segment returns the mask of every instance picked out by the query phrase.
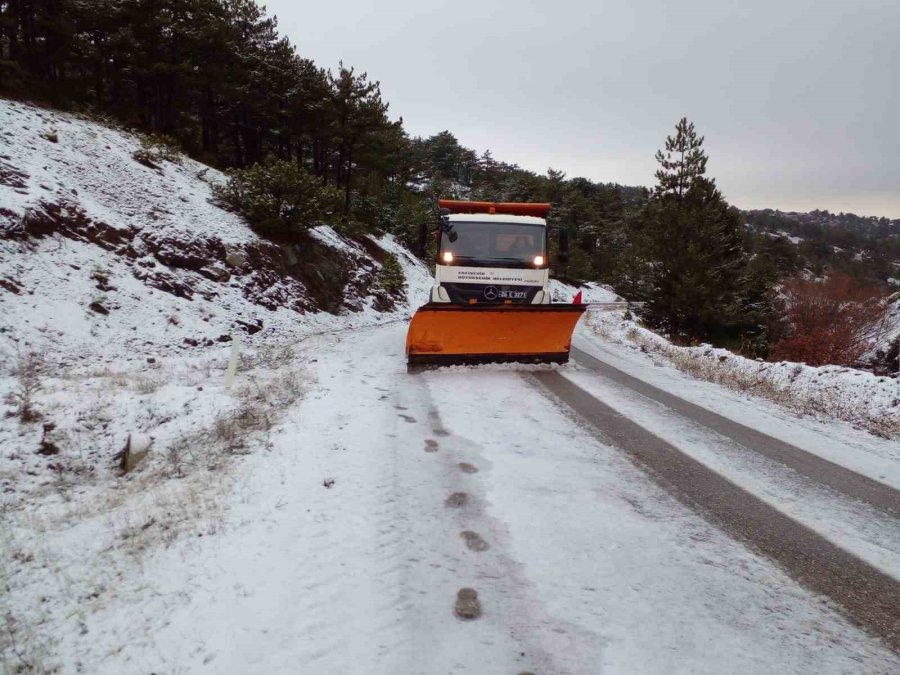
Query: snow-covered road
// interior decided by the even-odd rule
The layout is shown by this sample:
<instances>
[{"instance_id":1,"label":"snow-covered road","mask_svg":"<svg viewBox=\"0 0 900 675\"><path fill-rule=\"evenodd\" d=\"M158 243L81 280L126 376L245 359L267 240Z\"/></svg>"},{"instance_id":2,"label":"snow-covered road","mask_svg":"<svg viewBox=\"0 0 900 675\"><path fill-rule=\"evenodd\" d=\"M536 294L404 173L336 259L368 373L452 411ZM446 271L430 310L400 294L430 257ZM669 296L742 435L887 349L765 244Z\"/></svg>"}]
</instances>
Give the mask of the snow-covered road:
<instances>
[{"instance_id":1,"label":"snow-covered road","mask_svg":"<svg viewBox=\"0 0 900 675\"><path fill-rule=\"evenodd\" d=\"M536 384L527 366L449 368L408 375L403 357L404 323L314 339L304 349L313 377L306 396L269 440L270 450L245 459L222 530L212 537L179 542L145 560L140 574L147 588L128 602L114 602L85 618L85 633L63 634L59 648L63 663L89 672L358 673L676 673L887 673L900 671L900 657L842 616L829 601L806 590L766 558L725 534L656 485L619 449L606 444ZM897 567L897 525L893 519L866 522L886 528L882 547L864 536L850 537L851 523L885 516L843 504L839 495L819 495L823 509L834 503L845 547L869 541L856 552L891 570ZM632 398L573 364L557 370L565 377L596 378L609 405L635 406ZM454 616L454 603L461 588L476 590L481 617L467 621ZM695 432L690 441L712 457L719 446ZM779 483L759 488L773 501Z\"/></svg>"}]
</instances>

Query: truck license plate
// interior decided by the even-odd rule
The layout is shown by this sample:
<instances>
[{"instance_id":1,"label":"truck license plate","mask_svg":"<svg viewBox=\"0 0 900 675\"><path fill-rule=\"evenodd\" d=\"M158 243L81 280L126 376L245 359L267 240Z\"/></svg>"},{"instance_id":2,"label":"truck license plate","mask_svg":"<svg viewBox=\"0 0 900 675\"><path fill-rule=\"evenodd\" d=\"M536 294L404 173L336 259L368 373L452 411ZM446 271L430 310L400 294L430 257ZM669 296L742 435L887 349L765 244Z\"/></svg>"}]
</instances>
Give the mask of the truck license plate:
<instances>
[{"instance_id":1,"label":"truck license plate","mask_svg":"<svg viewBox=\"0 0 900 675\"><path fill-rule=\"evenodd\" d=\"M526 291L499 290L498 297L506 299L524 299L527 295Z\"/></svg>"}]
</instances>

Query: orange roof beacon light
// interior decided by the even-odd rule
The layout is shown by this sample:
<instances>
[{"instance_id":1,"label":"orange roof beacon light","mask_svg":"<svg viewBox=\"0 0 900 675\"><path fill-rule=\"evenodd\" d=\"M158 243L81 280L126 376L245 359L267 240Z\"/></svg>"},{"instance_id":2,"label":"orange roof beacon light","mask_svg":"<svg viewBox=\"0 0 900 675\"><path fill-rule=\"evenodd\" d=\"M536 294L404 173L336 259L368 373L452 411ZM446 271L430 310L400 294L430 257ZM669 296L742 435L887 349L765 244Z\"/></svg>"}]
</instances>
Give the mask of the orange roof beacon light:
<instances>
[{"instance_id":1,"label":"orange roof beacon light","mask_svg":"<svg viewBox=\"0 0 900 675\"><path fill-rule=\"evenodd\" d=\"M450 213L459 214L476 214L481 213L526 216L531 216L541 218L546 218L550 208L550 203L530 203L488 202L453 200L446 200L440 199L438 208L447 209Z\"/></svg>"}]
</instances>

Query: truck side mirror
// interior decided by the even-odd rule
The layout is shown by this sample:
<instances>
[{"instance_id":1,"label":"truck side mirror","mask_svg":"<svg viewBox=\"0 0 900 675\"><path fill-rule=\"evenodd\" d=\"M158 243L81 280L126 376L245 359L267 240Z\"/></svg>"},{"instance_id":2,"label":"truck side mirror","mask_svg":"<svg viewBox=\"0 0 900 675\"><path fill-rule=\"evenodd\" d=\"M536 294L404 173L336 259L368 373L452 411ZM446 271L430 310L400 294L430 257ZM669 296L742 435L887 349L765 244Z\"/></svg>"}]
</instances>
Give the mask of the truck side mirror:
<instances>
[{"instance_id":1,"label":"truck side mirror","mask_svg":"<svg viewBox=\"0 0 900 675\"><path fill-rule=\"evenodd\" d=\"M448 238L451 243L455 242L458 238L458 234L450 223L448 215L442 213L440 218L441 222L440 228L443 233L447 234ZM447 209L442 209L442 211L450 211Z\"/></svg>"},{"instance_id":2,"label":"truck side mirror","mask_svg":"<svg viewBox=\"0 0 900 675\"><path fill-rule=\"evenodd\" d=\"M569 257L569 235L567 227L560 227L558 234L558 262L562 264L568 263Z\"/></svg>"}]
</instances>

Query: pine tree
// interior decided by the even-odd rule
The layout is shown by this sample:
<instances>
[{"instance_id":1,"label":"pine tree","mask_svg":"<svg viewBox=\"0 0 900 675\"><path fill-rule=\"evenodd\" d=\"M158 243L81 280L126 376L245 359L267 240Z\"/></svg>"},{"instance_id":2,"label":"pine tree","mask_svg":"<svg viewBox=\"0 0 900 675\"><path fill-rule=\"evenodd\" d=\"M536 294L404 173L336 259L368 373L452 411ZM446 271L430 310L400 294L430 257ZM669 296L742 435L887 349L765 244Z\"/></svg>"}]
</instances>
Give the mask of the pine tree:
<instances>
[{"instance_id":1,"label":"pine tree","mask_svg":"<svg viewBox=\"0 0 900 675\"><path fill-rule=\"evenodd\" d=\"M646 240L650 282L646 319L665 330L674 339L696 340L727 336L739 323L744 294L746 259L739 218L728 206L713 179L705 177L707 157L702 148L704 138L697 136L693 125L684 117L676 126L675 135L667 138L664 150L656 154L660 167L656 174L658 182L644 214L643 233Z\"/></svg>"},{"instance_id":2,"label":"pine tree","mask_svg":"<svg viewBox=\"0 0 900 675\"><path fill-rule=\"evenodd\" d=\"M643 301L648 295L648 282L650 275L650 265L646 253L649 247L642 224L642 212L637 209L628 209L623 212L616 234L612 242L615 249L614 263L605 280L627 298L634 301Z\"/></svg>"},{"instance_id":3,"label":"pine tree","mask_svg":"<svg viewBox=\"0 0 900 675\"><path fill-rule=\"evenodd\" d=\"M353 68L345 68L341 62L337 76L329 73L329 80L332 90L332 126L333 142L337 151L335 163L335 182L345 189L345 211L349 212L354 168L358 151L380 131L384 130L389 124L386 116L388 105L381 98L380 83L376 81L369 81L366 73L356 75Z\"/></svg>"},{"instance_id":4,"label":"pine tree","mask_svg":"<svg viewBox=\"0 0 900 675\"><path fill-rule=\"evenodd\" d=\"M660 167L654 174L658 182L655 191L656 196L674 196L679 199L683 198L696 179L704 175L706 170L707 157L702 149L704 137L698 137L693 124L683 117L676 126L676 134L666 138L665 151L659 149L655 155Z\"/></svg>"}]
</instances>

